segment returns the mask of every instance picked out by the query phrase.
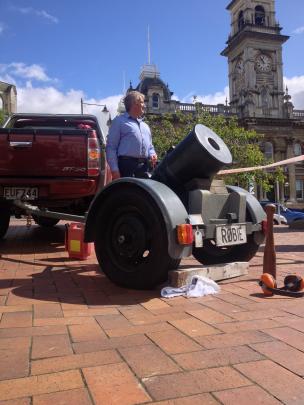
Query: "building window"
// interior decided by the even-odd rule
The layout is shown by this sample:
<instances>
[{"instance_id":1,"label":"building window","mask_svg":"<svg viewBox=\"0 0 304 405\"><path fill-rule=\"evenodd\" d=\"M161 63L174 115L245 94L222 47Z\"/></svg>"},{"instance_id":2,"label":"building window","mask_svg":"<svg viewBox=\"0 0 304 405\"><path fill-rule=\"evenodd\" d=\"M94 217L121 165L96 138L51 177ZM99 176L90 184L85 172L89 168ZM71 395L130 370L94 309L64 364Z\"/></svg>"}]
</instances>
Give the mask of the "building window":
<instances>
[{"instance_id":1,"label":"building window","mask_svg":"<svg viewBox=\"0 0 304 405\"><path fill-rule=\"evenodd\" d=\"M244 25L244 16L243 11L240 11L238 18L238 29L240 30Z\"/></svg>"},{"instance_id":2,"label":"building window","mask_svg":"<svg viewBox=\"0 0 304 405\"><path fill-rule=\"evenodd\" d=\"M153 93L152 98L152 107L155 109L159 109L159 95L157 93Z\"/></svg>"},{"instance_id":3,"label":"building window","mask_svg":"<svg viewBox=\"0 0 304 405\"><path fill-rule=\"evenodd\" d=\"M304 181L302 180L296 180L296 198L299 200L303 200L304 198Z\"/></svg>"},{"instance_id":4,"label":"building window","mask_svg":"<svg viewBox=\"0 0 304 405\"><path fill-rule=\"evenodd\" d=\"M3 110L4 106L3 108L3 100L0 94L0 111Z\"/></svg>"},{"instance_id":5,"label":"building window","mask_svg":"<svg viewBox=\"0 0 304 405\"><path fill-rule=\"evenodd\" d=\"M295 143L294 146L294 154L295 156L299 156L302 155L302 151L301 144L299 143Z\"/></svg>"},{"instance_id":6,"label":"building window","mask_svg":"<svg viewBox=\"0 0 304 405\"><path fill-rule=\"evenodd\" d=\"M267 88L263 88L261 91L261 96L262 108L268 108L269 106L269 93Z\"/></svg>"},{"instance_id":7,"label":"building window","mask_svg":"<svg viewBox=\"0 0 304 405\"><path fill-rule=\"evenodd\" d=\"M256 6L255 9L255 24L258 25L265 25L265 11L263 7L261 6Z\"/></svg>"},{"instance_id":8,"label":"building window","mask_svg":"<svg viewBox=\"0 0 304 405\"><path fill-rule=\"evenodd\" d=\"M271 142L265 142L264 147L264 153L265 159L269 160L273 160L273 146Z\"/></svg>"}]
</instances>

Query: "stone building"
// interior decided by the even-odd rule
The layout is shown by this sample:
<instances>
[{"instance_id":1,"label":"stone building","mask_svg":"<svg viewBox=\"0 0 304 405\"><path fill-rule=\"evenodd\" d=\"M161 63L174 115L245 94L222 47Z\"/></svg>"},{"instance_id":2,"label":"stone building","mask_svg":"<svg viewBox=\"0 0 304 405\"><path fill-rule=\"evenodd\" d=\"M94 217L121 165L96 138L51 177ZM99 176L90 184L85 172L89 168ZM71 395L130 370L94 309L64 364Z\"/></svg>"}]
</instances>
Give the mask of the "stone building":
<instances>
[{"instance_id":1,"label":"stone building","mask_svg":"<svg viewBox=\"0 0 304 405\"><path fill-rule=\"evenodd\" d=\"M287 89L284 89L283 74L282 45L287 41L289 37L280 33L282 29L276 20L274 0L232 0L227 7L231 17L231 31L228 38L227 45L221 55L228 57L229 75L230 111L238 116L242 125L265 135L265 140L262 147L266 156L276 161L303 154L304 138L304 110L295 110L293 106ZM280 188L280 200L287 199L287 205L304 209L304 167L302 162L295 165L288 166L285 170L288 181Z\"/></svg>"},{"instance_id":2,"label":"stone building","mask_svg":"<svg viewBox=\"0 0 304 405\"><path fill-rule=\"evenodd\" d=\"M231 0L227 7L231 17L231 30L225 48L221 54L228 58L230 103L214 105L208 105L200 103L182 103L172 99L173 93L160 77L160 73L155 65L148 64L144 65L141 71L139 84L134 89L131 84L129 90L138 90L146 96L147 113L158 114L169 112L181 111L187 113L193 113L199 110L213 114L238 115L240 125L264 135L264 140L261 147L268 159L278 161L304 153L304 110L295 110L287 88L284 88L283 73L282 46L290 38L281 33L282 29L276 19L275 8L275 0ZM304 166L302 162L284 168L286 176L286 181L284 185L280 185L279 199L291 207L304 209ZM263 190L258 190L258 198L263 199L267 197Z\"/></svg>"},{"instance_id":3,"label":"stone building","mask_svg":"<svg viewBox=\"0 0 304 405\"><path fill-rule=\"evenodd\" d=\"M3 110L5 116L8 116L16 112L17 108L17 91L15 86L11 84L5 83L1 81L0 82L0 110Z\"/></svg>"},{"instance_id":4,"label":"stone building","mask_svg":"<svg viewBox=\"0 0 304 405\"><path fill-rule=\"evenodd\" d=\"M160 77L160 73L155 64L146 64L141 68L140 78L139 76L140 82L134 89L131 82L127 92L134 90L138 91L145 95L146 112L149 114L162 114L166 113L175 112L178 108L177 106L178 102L172 99L173 92L170 91L168 84L165 84ZM120 105L120 111L122 106Z\"/></svg>"}]
</instances>

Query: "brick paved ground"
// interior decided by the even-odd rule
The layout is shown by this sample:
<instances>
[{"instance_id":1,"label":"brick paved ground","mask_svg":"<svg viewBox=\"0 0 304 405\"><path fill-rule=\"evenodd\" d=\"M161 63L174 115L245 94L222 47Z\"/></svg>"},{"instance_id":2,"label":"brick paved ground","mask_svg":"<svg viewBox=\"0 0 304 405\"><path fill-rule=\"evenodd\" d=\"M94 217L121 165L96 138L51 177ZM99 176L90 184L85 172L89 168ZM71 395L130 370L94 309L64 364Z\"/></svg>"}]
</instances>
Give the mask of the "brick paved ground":
<instances>
[{"instance_id":1,"label":"brick paved ground","mask_svg":"<svg viewBox=\"0 0 304 405\"><path fill-rule=\"evenodd\" d=\"M245 405L254 404L304 404L304 321L303 300L283 297L263 298L256 281L261 273L262 251L252 260L249 275L222 283L222 292L216 296L193 299L180 297L168 300L160 299L159 290L146 292L121 289L110 283L106 277L99 273L95 258L82 262L69 260L63 246L64 225L47 230L34 225L29 231L22 220L15 220L5 240L0 243L1 260L0 265L0 405L93 404L204 404L209 405L222 404ZM296 272L304 276L304 249L302 232L292 232L285 226L277 227L275 237L277 249L279 284L287 273Z\"/></svg>"}]
</instances>

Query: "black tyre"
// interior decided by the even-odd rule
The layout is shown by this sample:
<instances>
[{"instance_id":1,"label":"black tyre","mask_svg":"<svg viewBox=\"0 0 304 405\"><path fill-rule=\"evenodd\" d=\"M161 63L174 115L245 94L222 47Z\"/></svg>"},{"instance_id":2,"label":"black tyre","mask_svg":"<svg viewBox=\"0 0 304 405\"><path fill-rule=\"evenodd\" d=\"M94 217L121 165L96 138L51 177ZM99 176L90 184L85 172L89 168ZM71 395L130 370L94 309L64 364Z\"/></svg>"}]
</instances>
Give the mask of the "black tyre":
<instances>
[{"instance_id":1,"label":"black tyre","mask_svg":"<svg viewBox=\"0 0 304 405\"><path fill-rule=\"evenodd\" d=\"M95 241L95 251L101 268L111 281L125 287L137 289L150 289L167 280L168 268L172 260L168 254L168 248L167 233L163 217L158 206L147 193L137 187L128 186L120 188L115 195L109 195L100 208L97 220L97 229Z\"/></svg>"},{"instance_id":2,"label":"black tyre","mask_svg":"<svg viewBox=\"0 0 304 405\"><path fill-rule=\"evenodd\" d=\"M0 204L0 239L2 239L5 235L9 227L10 217L10 208L8 205L4 204Z\"/></svg>"},{"instance_id":3,"label":"black tyre","mask_svg":"<svg viewBox=\"0 0 304 405\"><path fill-rule=\"evenodd\" d=\"M247 243L242 245L233 246L221 247L216 246L215 241L209 240L204 241L204 246L201 248L193 248L193 255L200 263L208 265L211 264L216 264L233 262L238 261L248 261L252 259L255 255L259 248L259 246L254 240L253 234L247 236Z\"/></svg>"},{"instance_id":4,"label":"black tyre","mask_svg":"<svg viewBox=\"0 0 304 405\"><path fill-rule=\"evenodd\" d=\"M52 227L56 225L60 220L55 218L51 218L39 216L33 215L32 216L36 224L43 227Z\"/></svg>"}]
</instances>

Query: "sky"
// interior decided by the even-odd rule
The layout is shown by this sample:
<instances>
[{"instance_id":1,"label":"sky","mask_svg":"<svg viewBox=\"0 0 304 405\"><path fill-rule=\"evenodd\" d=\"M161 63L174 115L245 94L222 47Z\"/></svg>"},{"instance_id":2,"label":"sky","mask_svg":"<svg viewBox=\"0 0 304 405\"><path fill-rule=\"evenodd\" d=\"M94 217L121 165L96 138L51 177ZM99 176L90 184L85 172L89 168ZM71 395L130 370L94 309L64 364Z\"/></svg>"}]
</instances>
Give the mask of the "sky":
<instances>
[{"instance_id":1,"label":"sky","mask_svg":"<svg viewBox=\"0 0 304 405\"><path fill-rule=\"evenodd\" d=\"M101 114L102 106L91 106L87 104L106 104L113 117L116 113L118 103L131 80L134 87L138 84L141 66L148 62L148 26L150 35L150 61L157 65L162 79L174 93L174 98L184 102L192 102L194 94L202 102L208 104L223 103L228 95L228 70L227 59L219 54L224 48L230 32L230 15L226 8L230 0L106 0L0 0L0 81L16 84L18 95L18 112L71 113L80 113L81 98L85 101L84 113ZM283 46L284 82L288 87L295 108L304 110L304 0L276 0L276 17L283 29L282 34L291 36Z\"/></svg>"}]
</instances>

